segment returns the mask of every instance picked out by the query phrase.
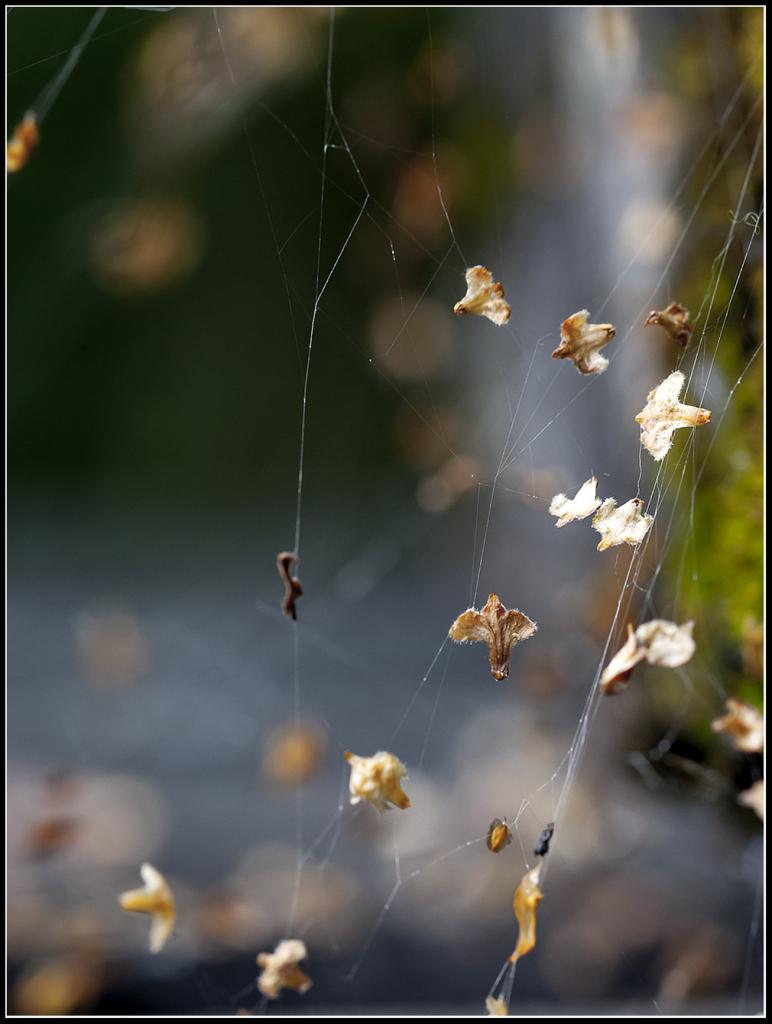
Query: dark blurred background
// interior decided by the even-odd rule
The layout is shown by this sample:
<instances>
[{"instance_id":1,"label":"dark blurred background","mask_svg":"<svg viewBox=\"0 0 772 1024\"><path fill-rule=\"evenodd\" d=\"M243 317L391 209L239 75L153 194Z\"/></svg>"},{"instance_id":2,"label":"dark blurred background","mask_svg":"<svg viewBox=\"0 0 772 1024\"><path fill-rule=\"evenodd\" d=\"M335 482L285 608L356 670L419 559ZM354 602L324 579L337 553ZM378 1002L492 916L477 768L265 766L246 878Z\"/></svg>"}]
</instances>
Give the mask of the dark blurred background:
<instances>
[{"instance_id":1,"label":"dark blurred background","mask_svg":"<svg viewBox=\"0 0 772 1024\"><path fill-rule=\"evenodd\" d=\"M757 757L739 754L709 727L728 694L761 705L762 468L761 305L761 108L763 30L761 8L337 10L328 88L329 9L233 8L213 9L109 9L41 125L41 144L27 168L8 179L8 767L10 1008L16 1012L231 1013L257 1003L255 955L286 936L296 861L296 778L304 779L300 817L305 863L294 931L307 942L313 989L277 1005L295 1012L478 1012L515 938L511 894L566 779L560 771L614 617L630 554L600 553L587 522L555 533L548 500L597 474L602 496L649 495L656 474L633 421L649 390L674 368L677 352L665 333L641 326L648 310L682 301L695 318L693 400L714 410L711 426L673 446L662 507L643 572L630 616L697 618L698 656L681 672L642 670L623 697L601 704L553 848L534 952L518 965L511 1012L757 1012L761 996L761 821L736 799L761 773ZM88 8L13 8L8 11L8 131L52 82L94 15ZM514 652L508 681L491 680L482 648L444 649L423 686L421 682L454 617L471 602L485 533L477 603L492 589L540 623L537 637ZM324 282L367 200L318 308L309 378L298 616L301 731L295 730L293 628L281 615L275 553L294 544L301 401L319 259ZM343 752L391 749L408 764L412 809L385 816L348 806ZM160 957L148 955L146 920L119 911L116 894L137 884L144 859L168 876L180 908L175 936ZM562 319L581 307L618 327L610 369L596 380L550 359ZM513 308L509 327L452 315L466 263L490 266ZM479 841L494 816L517 816L517 839L496 857ZM486 531L492 483L513 418L511 462L499 478ZM403 883L387 914L379 917L396 881L395 849Z\"/></svg>"}]
</instances>

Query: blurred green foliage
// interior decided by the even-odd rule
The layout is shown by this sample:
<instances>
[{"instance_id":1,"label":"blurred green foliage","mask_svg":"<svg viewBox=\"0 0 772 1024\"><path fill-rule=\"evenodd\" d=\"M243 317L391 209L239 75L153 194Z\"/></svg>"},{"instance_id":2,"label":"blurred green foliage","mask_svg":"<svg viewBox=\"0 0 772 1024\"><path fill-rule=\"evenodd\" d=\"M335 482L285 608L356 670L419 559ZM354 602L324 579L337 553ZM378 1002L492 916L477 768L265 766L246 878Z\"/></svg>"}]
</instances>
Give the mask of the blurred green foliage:
<instances>
[{"instance_id":1,"label":"blurred green foliage","mask_svg":"<svg viewBox=\"0 0 772 1024\"><path fill-rule=\"evenodd\" d=\"M731 44L721 72L745 83L742 95L724 130L725 141L743 131L726 168L731 190L712 188L701 214L701 241L691 249L676 287L697 308L716 282L715 297L708 322L699 324L692 337L693 346L704 330L705 357L697 360L698 371L709 365L713 352L727 391L716 395L710 432L695 437L695 451L686 473L682 495L686 500L675 529L683 540L671 547L665 589L681 587L680 618L695 617L700 667L694 672L699 698L692 706L686 733L693 742L732 771L733 759L725 741L711 732L710 721L720 707L717 689L762 707L763 686L758 653L750 657L746 647L759 644L752 631L763 621L764 506L763 425L763 240L754 215L762 209L763 165L760 150L752 156L762 125L762 13L758 8L721 12ZM684 39L675 71L696 102L710 105L706 56L702 39ZM684 701L663 678L659 680L654 699L661 721L670 721ZM742 209L729 209L729 195L739 195L746 174L751 175ZM718 281L714 279L733 218L736 230ZM697 495L692 514L687 493L697 482ZM690 198L693 203L699 197L696 185Z\"/></svg>"}]
</instances>

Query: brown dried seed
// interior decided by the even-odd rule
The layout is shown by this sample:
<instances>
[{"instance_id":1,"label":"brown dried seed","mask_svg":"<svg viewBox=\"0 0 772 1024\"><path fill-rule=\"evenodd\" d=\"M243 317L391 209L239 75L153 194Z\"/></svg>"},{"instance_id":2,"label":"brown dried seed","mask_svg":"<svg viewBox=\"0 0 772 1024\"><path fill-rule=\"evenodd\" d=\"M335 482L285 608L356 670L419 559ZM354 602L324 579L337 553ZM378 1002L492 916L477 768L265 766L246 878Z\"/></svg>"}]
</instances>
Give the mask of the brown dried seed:
<instances>
[{"instance_id":1,"label":"brown dried seed","mask_svg":"<svg viewBox=\"0 0 772 1024\"><path fill-rule=\"evenodd\" d=\"M153 918L151 926L149 942L151 953L159 953L173 931L176 914L176 908L173 895L164 877L150 863L144 863L139 870L145 884L143 888L124 892L119 898L120 906L127 911L150 914Z\"/></svg>"},{"instance_id":2,"label":"brown dried seed","mask_svg":"<svg viewBox=\"0 0 772 1024\"><path fill-rule=\"evenodd\" d=\"M385 751L378 752L371 757L362 757L346 751L344 757L351 767L350 786L350 801L353 806L363 799L367 800L382 813L391 804L401 809L406 809L411 806L410 799L401 787L401 781L408 776L406 766L392 753Z\"/></svg>"},{"instance_id":3,"label":"brown dried seed","mask_svg":"<svg viewBox=\"0 0 772 1024\"><path fill-rule=\"evenodd\" d=\"M561 493L553 497L549 507L549 514L557 517L556 527L560 528L569 523L586 518L597 510L601 504L601 499L597 497L597 478L593 476L583 484L573 499L568 499L566 495Z\"/></svg>"},{"instance_id":4,"label":"brown dried seed","mask_svg":"<svg viewBox=\"0 0 772 1024\"><path fill-rule=\"evenodd\" d=\"M298 578L290 575L290 566L300 564L296 553L284 551L277 555L277 566L280 577L285 585L285 593L282 603L282 612L293 620L297 620L295 603L303 594L302 586Z\"/></svg>"},{"instance_id":5,"label":"brown dried seed","mask_svg":"<svg viewBox=\"0 0 772 1024\"><path fill-rule=\"evenodd\" d=\"M714 732L727 734L737 749L745 753L760 753L764 747L764 719L760 712L754 707L742 701L730 697L726 701L727 714L716 719L710 724Z\"/></svg>"},{"instance_id":6,"label":"brown dried seed","mask_svg":"<svg viewBox=\"0 0 772 1024\"><path fill-rule=\"evenodd\" d=\"M614 339L616 331L612 324L588 324L589 314L588 310L582 310L565 319L561 326L560 346L551 353L553 358L570 359L581 374L603 373L608 365L608 359L598 351Z\"/></svg>"},{"instance_id":7,"label":"brown dried seed","mask_svg":"<svg viewBox=\"0 0 772 1024\"><path fill-rule=\"evenodd\" d=\"M644 660L653 665L673 668L681 666L690 660L697 648L691 634L695 625L692 620L680 625L664 620L652 620L642 624L636 630L628 623L628 640L609 663L600 679L600 688L604 694L614 694L625 688L636 665Z\"/></svg>"},{"instance_id":8,"label":"brown dried seed","mask_svg":"<svg viewBox=\"0 0 772 1024\"><path fill-rule=\"evenodd\" d=\"M738 803L753 810L762 821L764 820L765 802L765 787L764 780L758 780L748 789L741 792L738 797Z\"/></svg>"},{"instance_id":9,"label":"brown dried seed","mask_svg":"<svg viewBox=\"0 0 772 1024\"><path fill-rule=\"evenodd\" d=\"M531 951L536 946L536 910L543 896L538 884L542 861L525 873L514 894L514 911L519 927L518 941L515 949L509 958L509 963L515 963L518 959Z\"/></svg>"},{"instance_id":10,"label":"brown dried seed","mask_svg":"<svg viewBox=\"0 0 772 1024\"><path fill-rule=\"evenodd\" d=\"M35 114L31 111L26 113L21 121L17 124L11 137L7 144L6 159L8 172L13 173L23 169L31 158L40 141L40 134Z\"/></svg>"},{"instance_id":11,"label":"brown dried seed","mask_svg":"<svg viewBox=\"0 0 772 1024\"><path fill-rule=\"evenodd\" d=\"M741 653L744 673L755 679L763 679L764 671L764 622L757 622L753 617L748 617L743 622L741 632Z\"/></svg>"},{"instance_id":12,"label":"brown dried seed","mask_svg":"<svg viewBox=\"0 0 772 1024\"><path fill-rule=\"evenodd\" d=\"M37 857L45 857L58 853L71 845L81 827L81 823L75 817L56 815L52 815L35 822L29 829L27 835L27 844L31 853Z\"/></svg>"},{"instance_id":13,"label":"brown dried seed","mask_svg":"<svg viewBox=\"0 0 772 1024\"><path fill-rule=\"evenodd\" d=\"M104 968L98 957L68 954L49 958L24 971L13 989L11 1000L15 1015L43 1017L58 1016L77 1016L76 1011L84 1012L95 999L104 986Z\"/></svg>"},{"instance_id":14,"label":"brown dried seed","mask_svg":"<svg viewBox=\"0 0 772 1024\"><path fill-rule=\"evenodd\" d=\"M489 827L487 838L487 846L490 851L495 853L499 852L511 843L512 839L511 832L505 820L496 818L492 821Z\"/></svg>"},{"instance_id":15,"label":"brown dried seed","mask_svg":"<svg viewBox=\"0 0 772 1024\"><path fill-rule=\"evenodd\" d=\"M257 964L263 969L256 984L263 995L270 999L278 999L281 989L288 988L303 995L312 985L312 980L299 968L298 963L307 957L306 945L300 940L290 939L280 941L273 953L259 953L256 959Z\"/></svg>"},{"instance_id":16,"label":"brown dried seed","mask_svg":"<svg viewBox=\"0 0 772 1024\"><path fill-rule=\"evenodd\" d=\"M648 394L646 407L634 418L641 427L641 443L652 455L656 461L660 461L666 456L672 444L672 437L675 430L684 427L705 425L711 419L711 410L682 404L679 399L685 383L684 374L679 371L675 371Z\"/></svg>"},{"instance_id":17,"label":"brown dried seed","mask_svg":"<svg viewBox=\"0 0 772 1024\"><path fill-rule=\"evenodd\" d=\"M78 614L75 625L78 652L84 674L92 684L101 689L126 686L136 682L146 674L149 662L148 645L141 625L133 615L124 612L106 613L83 612Z\"/></svg>"},{"instance_id":18,"label":"brown dried seed","mask_svg":"<svg viewBox=\"0 0 772 1024\"><path fill-rule=\"evenodd\" d=\"M534 635L538 626L524 614L516 609L505 609L497 594L491 593L482 611L471 608L461 614L453 623L449 632L450 638L457 642L482 642L488 645L491 674L497 680L504 680L508 675L511 650L517 643Z\"/></svg>"},{"instance_id":19,"label":"brown dried seed","mask_svg":"<svg viewBox=\"0 0 772 1024\"><path fill-rule=\"evenodd\" d=\"M634 546L640 543L648 532L653 522L653 516L641 513L643 499L635 498L618 507L615 499L611 498L605 500L595 514L592 521L592 528L601 534L601 540L597 546L597 550L602 551L610 547L625 543Z\"/></svg>"},{"instance_id":20,"label":"brown dried seed","mask_svg":"<svg viewBox=\"0 0 772 1024\"><path fill-rule=\"evenodd\" d=\"M313 722L295 722L276 728L268 737L262 763L263 772L274 782L284 785L297 785L307 780L318 770L326 750L326 736L323 730Z\"/></svg>"},{"instance_id":21,"label":"brown dried seed","mask_svg":"<svg viewBox=\"0 0 772 1024\"><path fill-rule=\"evenodd\" d=\"M486 1016L508 1016L508 1007L503 995L495 998L491 996L486 996Z\"/></svg>"},{"instance_id":22,"label":"brown dried seed","mask_svg":"<svg viewBox=\"0 0 772 1024\"><path fill-rule=\"evenodd\" d=\"M555 829L555 822L550 822L541 832L534 851L534 855L542 857L546 856L549 852L549 848Z\"/></svg>"},{"instance_id":23,"label":"brown dried seed","mask_svg":"<svg viewBox=\"0 0 772 1024\"><path fill-rule=\"evenodd\" d=\"M458 316L469 314L484 316L499 326L507 323L511 315L511 308L504 298L503 286L498 282L494 281L491 272L485 267L479 265L466 270L467 293L454 307L454 313Z\"/></svg>"},{"instance_id":24,"label":"brown dried seed","mask_svg":"<svg viewBox=\"0 0 772 1024\"><path fill-rule=\"evenodd\" d=\"M634 668L645 655L639 648L634 628L629 622L627 627L628 635L627 641L612 659L600 678L600 688L606 694L615 694L625 688L631 677Z\"/></svg>"},{"instance_id":25,"label":"brown dried seed","mask_svg":"<svg viewBox=\"0 0 772 1024\"><path fill-rule=\"evenodd\" d=\"M659 325L667 332L672 339L685 348L689 342L692 328L689 323L690 313L686 308L672 301L663 311L651 311L644 323L644 326Z\"/></svg>"}]
</instances>

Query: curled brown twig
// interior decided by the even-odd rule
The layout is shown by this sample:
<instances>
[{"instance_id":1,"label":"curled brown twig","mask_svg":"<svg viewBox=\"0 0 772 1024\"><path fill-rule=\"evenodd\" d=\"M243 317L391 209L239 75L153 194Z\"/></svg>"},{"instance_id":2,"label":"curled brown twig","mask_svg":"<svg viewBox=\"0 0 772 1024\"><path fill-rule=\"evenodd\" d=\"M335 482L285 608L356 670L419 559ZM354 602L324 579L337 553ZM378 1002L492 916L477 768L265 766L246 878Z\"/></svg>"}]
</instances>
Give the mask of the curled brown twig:
<instances>
[{"instance_id":1,"label":"curled brown twig","mask_svg":"<svg viewBox=\"0 0 772 1024\"><path fill-rule=\"evenodd\" d=\"M285 585L285 593L282 603L282 612L293 620L297 620L295 603L303 594L302 586L298 578L290 575L290 565L299 564L299 560L294 552L284 552L277 554L277 566L279 574Z\"/></svg>"}]
</instances>

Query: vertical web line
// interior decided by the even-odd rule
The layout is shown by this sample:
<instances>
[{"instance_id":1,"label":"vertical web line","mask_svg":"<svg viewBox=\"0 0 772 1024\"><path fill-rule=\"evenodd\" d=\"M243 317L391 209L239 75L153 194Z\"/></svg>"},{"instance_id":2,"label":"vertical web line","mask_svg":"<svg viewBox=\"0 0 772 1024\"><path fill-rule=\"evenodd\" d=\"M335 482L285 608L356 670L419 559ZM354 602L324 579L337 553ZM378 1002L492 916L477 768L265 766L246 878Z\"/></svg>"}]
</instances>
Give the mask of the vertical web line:
<instances>
[{"instance_id":1,"label":"vertical web line","mask_svg":"<svg viewBox=\"0 0 772 1024\"><path fill-rule=\"evenodd\" d=\"M322 237L324 217L327 158L330 136L331 110L332 103L331 92L331 79L335 10L331 7L328 42L325 105L325 117L321 174L321 187L314 303L312 312L303 387L298 466L297 501L295 523L295 533L293 549L298 560L300 555L300 544L306 434L308 393L311 360L320 296L319 284L321 271Z\"/></svg>"}]
</instances>

